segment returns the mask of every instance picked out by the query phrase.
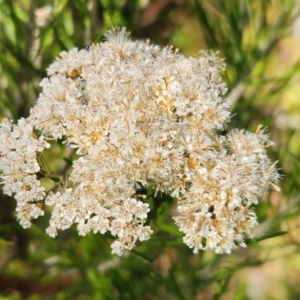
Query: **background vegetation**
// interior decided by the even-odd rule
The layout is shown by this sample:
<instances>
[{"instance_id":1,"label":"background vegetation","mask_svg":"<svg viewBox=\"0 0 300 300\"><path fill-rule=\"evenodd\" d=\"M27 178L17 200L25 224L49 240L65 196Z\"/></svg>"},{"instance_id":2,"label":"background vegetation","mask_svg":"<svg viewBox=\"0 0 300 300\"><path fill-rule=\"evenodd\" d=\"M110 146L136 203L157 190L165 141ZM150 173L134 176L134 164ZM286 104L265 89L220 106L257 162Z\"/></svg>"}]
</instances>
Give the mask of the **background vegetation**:
<instances>
[{"instance_id":1,"label":"background vegetation","mask_svg":"<svg viewBox=\"0 0 300 300\"><path fill-rule=\"evenodd\" d=\"M225 59L228 68L223 74L228 86L228 94L234 106L231 127L246 128L252 131L260 124L267 126L275 145L269 153L273 161L278 159L283 179L281 183L282 193L272 191L256 208L260 224L255 231L256 240L248 240L248 248L235 251L230 255L217 255L213 252L202 252L195 256L182 241L182 236L172 222L173 200L166 197L159 204L153 226L155 232L150 240L141 244L121 258L111 255L109 244L112 237L92 234L80 238L74 229L63 232L55 239L48 237L44 231L50 215L37 219L29 230L23 230L14 218L14 200L0 193L0 299L176 299L280 299L300 299L300 123L300 14L300 3L295 0L231 0L151 0L0 0L0 119L7 117L14 119L27 116L40 91L39 82L46 74L46 69L62 50L68 50L74 47L82 48L101 41L104 31L115 26L126 26L134 38L150 38L152 42L162 45L172 44L187 55L197 56L198 49L211 49L219 52L220 57ZM51 159L54 165L63 154L60 148ZM151 189L147 193L151 201Z\"/></svg>"}]
</instances>

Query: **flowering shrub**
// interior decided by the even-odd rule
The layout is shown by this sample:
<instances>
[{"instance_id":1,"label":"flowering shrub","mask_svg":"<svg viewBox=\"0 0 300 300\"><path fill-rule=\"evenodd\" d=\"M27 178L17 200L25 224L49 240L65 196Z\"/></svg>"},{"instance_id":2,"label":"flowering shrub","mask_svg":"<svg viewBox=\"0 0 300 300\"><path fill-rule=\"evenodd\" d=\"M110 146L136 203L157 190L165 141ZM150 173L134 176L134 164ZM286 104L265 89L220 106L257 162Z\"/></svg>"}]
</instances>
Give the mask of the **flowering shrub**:
<instances>
[{"instance_id":1,"label":"flowering shrub","mask_svg":"<svg viewBox=\"0 0 300 300\"><path fill-rule=\"evenodd\" d=\"M145 221L150 206L138 192L139 187L154 186L157 193L161 192L169 194L177 200L177 214L174 219L180 230L185 234L184 241L195 253L199 250L213 249L218 253L229 252L238 245L245 246L244 238L251 235L251 230L257 223L255 214L252 208L271 186L275 187L279 177L274 164L267 157L265 148L271 144L267 136L260 128L254 133L238 130L227 130L226 136L219 133L230 119L230 101L223 98L227 88L219 76L224 64L212 54L201 53L200 58L186 58L171 47L160 48L147 42L129 40L125 29L115 32L106 32L106 41L83 50L74 49L61 55L48 69L48 77L41 81L42 92L28 119L20 119L16 125L4 118L0 131L0 168L4 193L14 196L17 201L17 217L24 228L30 227L31 220L43 215L45 206L53 206L49 227L45 231L54 238L59 230L64 230L76 223L79 234L84 235L91 231L103 233L109 231L116 239L111 246L113 254L122 255L125 249L132 249L138 240L143 241L149 239L152 231ZM71 174L53 174L49 169L43 156L43 151L50 147L50 140L63 141L76 150L79 158L73 161ZM40 183L40 178L51 178L58 183L48 191Z\"/></svg>"}]
</instances>

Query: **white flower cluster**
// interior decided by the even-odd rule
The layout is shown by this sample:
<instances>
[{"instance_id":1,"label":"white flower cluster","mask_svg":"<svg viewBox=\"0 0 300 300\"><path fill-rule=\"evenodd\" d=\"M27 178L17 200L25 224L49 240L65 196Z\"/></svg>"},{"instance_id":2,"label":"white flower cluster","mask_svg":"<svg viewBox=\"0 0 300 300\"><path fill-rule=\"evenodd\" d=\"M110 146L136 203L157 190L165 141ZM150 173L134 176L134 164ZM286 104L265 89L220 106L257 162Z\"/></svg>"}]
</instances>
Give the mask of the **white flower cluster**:
<instances>
[{"instance_id":1,"label":"white flower cluster","mask_svg":"<svg viewBox=\"0 0 300 300\"><path fill-rule=\"evenodd\" d=\"M11 197L14 193L14 196L17 201L17 216L22 226L26 228L30 227L31 219L44 215L44 212L36 201L43 200L45 196L45 190L37 179L36 173L41 170L36 158L37 154L42 152L45 148L49 148L50 145L45 141L43 136L38 137L34 134L32 125L26 120L22 118L18 121L18 125L13 125L11 121L4 119L1 125L0 136L0 169L3 173L1 175L1 179L4 183L3 192Z\"/></svg>"},{"instance_id":2,"label":"white flower cluster","mask_svg":"<svg viewBox=\"0 0 300 300\"><path fill-rule=\"evenodd\" d=\"M150 183L154 183L157 191L170 194L178 200L178 215L174 219L180 230L185 234L184 242L196 252L200 249L213 249L218 253L229 252L239 244L244 246L243 238L251 234L251 228L256 225L256 217L252 207L278 179L277 171L267 157L265 149L269 144L268 138L260 129L255 133L233 130L225 136L217 134L230 118L230 101L224 98L226 88L220 77L220 69L224 64L214 56L203 53L199 58L186 58L169 47L161 49L157 46L141 41L131 41L123 28L115 33L107 31L105 42L80 51L76 49L61 53L61 57L48 68L49 77L40 82L43 91L27 119L20 120L17 127L4 119L1 129L0 167L5 194L14 194L18 204L18 217L23 227L28 227L30 220L44 213L37 205L41 199L47 205L54 206L47 233L54 238L58 229L63 230L76 223L80 234L84 235L90 231L104 233L108 231L118 239L111 245L113 253L121 256L125 249L132 249L137 241L148 240L153 230L144 223L150 207L136 191L137 183L146 187ZM69 184L64 192L45 192L35 175L41 170L36 159L48 145L44 139L62 139L78 151L79 158L73 162L71 175L67 179Z\"/></svg>"}]
</instances>

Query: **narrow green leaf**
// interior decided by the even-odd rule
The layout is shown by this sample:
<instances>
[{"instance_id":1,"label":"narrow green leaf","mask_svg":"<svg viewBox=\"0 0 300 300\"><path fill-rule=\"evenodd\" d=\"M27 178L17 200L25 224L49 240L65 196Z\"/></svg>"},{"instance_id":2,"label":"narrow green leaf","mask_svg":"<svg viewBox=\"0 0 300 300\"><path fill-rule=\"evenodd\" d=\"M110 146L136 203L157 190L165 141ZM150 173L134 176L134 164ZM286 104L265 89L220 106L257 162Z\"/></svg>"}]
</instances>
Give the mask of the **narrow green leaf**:
<instances>
[{"instance_id":1,"label":"narrow green leaf","mask_svg":"<svg viewBox=\"0 0 300 300\"><path fill-rule=\"evenodd\" d=\"M132 249L131 252L142 258L147 261L151 263L155 260L154 259L150 257L145 254L138 251L134 249Z\"/></svg>"}]
</instances>

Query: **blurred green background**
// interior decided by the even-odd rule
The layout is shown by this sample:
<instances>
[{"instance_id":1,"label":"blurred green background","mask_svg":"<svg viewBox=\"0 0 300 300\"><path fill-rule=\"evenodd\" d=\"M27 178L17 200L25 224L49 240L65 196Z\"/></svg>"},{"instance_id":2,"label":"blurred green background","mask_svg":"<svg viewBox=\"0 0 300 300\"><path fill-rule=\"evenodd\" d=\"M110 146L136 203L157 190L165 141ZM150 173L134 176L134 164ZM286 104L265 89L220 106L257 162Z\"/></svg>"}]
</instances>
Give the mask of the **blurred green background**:
<instances>
[{"instance_id":1,"label":"blurred green background","mask_svg":"<svg viewBox=\"0 0 300 300\"><path fill-rule=\"evenodd\" d=\"M23 230L16 220L14 213L15 204L13 199L0 193L0 299L113 299L198 299L234 299L265 300L300 299L300 71L300 2L295 0L231 0L86 0L0 0L0 122L5 116L16 120L21 117L27 117L40 92L39 82L46 76L46 70L62 50L68 50L74 47L82 48L102 41L104 32L114 26L125 26L131 33L132 38L146 39L163 46L171 43L187 56L197 56L200 49L219 51L219 57L224 58L228 68L223 74L233 106L233 115L230 127L245 128L254 132L259 124L267 127L275 146L268 151L272 160L279 160L278 166L282 175L281 192L272 191L256 208L260 224L255 230L256 239L248 241L248 248L235 250L231 255L217 255L213 252L201 252L196 256L182 241L182 236L171 219L175 209L172 199L165 199L159 207L156 218L153 222L154 234L150 240L142 243L121 258L111 255L109 244L113 241L109 235L89 234L84 237L79 237L75 228L61 233L56 239L49 238L44 230L47 226L49 214L34 221L31 229ZM55 154L62 156L59 148ZM53 164L58 163L53 155Z\"/></svg>"}]
</instances>

